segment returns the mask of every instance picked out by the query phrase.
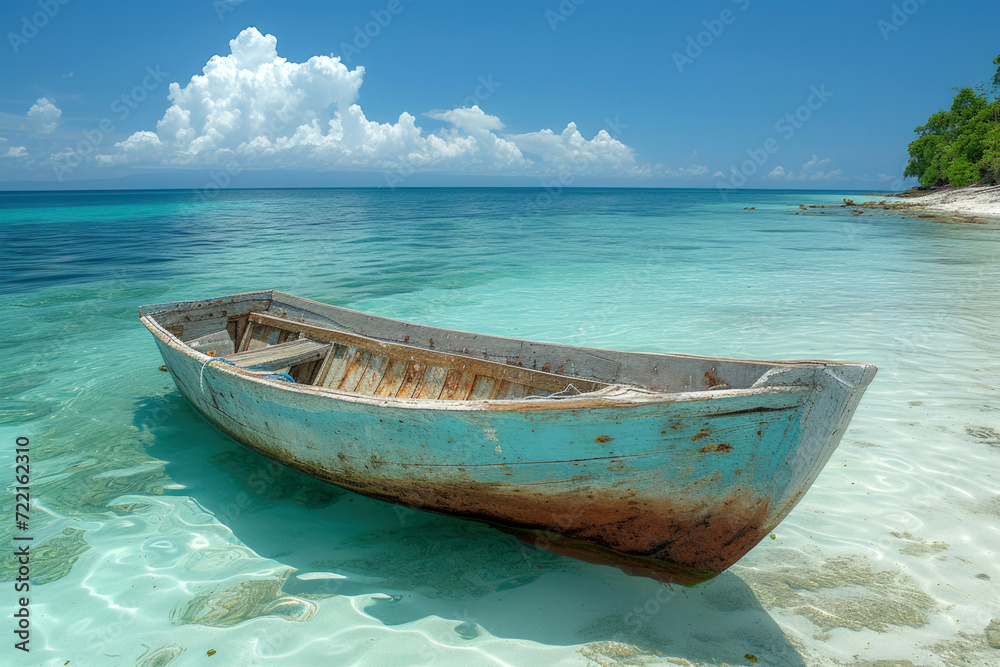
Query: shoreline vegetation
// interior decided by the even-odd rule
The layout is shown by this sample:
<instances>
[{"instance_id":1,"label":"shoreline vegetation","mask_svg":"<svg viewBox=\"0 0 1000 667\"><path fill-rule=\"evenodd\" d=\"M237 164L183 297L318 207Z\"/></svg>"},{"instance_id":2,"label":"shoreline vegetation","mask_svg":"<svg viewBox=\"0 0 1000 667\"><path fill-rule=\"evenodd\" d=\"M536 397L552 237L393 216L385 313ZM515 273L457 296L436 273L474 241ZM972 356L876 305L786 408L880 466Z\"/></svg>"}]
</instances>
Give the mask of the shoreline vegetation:
<instances>
[{"instance_id":1,"label":"shoreline vegetation","mask_svg":"<svg viewBox=\"0 0 1000 667\"><path fill-rule=\"evenodd\" d=\"M923 187L951 186L962 187L975 184L986 185L1000 183L1000 54L992 62L999 67L991 80L976 87L959 89L949 110L940 110L930 116L926 124L913 130L919 137L907 146L910 157L903 176L917 177Z\"/></svg>"},{"instance_id":2,"label":"shoreline vegetation","mask_svg":"<svg viewBox=\"0 0 1000 667\"><path fill-rule=\"evenodd\" d=\"M909 160L903 175L917 178L921 185L905 192L870 196L900 198L905 201L886 200L857 202L845 197L843 205L800 205L799 209L850 208L855 216L872 209L913 212L918 217L945 221L986 223L985 217L1000 220L1000 54L992 62L999 67L990 80L973 88L960 88L949 110L940 110L930 116L926 124L913 130L919 137L908 145Z\"/></svg>"}]
</instances>

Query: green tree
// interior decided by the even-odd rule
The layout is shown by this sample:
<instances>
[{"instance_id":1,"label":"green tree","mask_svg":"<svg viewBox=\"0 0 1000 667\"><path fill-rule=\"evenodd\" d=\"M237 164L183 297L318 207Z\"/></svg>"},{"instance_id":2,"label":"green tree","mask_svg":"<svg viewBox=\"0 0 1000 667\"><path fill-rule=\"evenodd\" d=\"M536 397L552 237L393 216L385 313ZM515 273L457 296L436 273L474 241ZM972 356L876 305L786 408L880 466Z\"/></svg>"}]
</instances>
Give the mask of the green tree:
<instances>
[{"instance_id":1,"label":"green tree","mask_svg":"<svg viewBox=\"0 0 1000 667\"><path fill-rule=\"evenodd\" d=\"M923 186L930 187L949 184L956 187L962 187L981 181L1000 183L1000 66L991 82L998 94L992 102L984 95L971 88L959 89L950 108L931 115L926 124L914 130L919 136L908 147L910 158L903 175L917 177ZM1000 65L1000 55L993 62Z\"/></svg>"},{"instance_id":2,"label":"green tree","mask_svg":"<svg viewBox=\"0 0 1000 667\"><path fill-rule=\"evenodd\" d=\"M946 183L945 176L942 172L941 167L944 162L944 153L948 146L946 138L940 134L925 134L913 142L909 146L910 159L903 176L916 176L924 187L932 187Z\"/></svg>"},{"instance_id":3,"label":"green tree","mask_svg":"<svg viewBox=\"0 0 1000 667\"><path fill-rule=\"evenodd\" d=\"M970 162L964 157L959 156L949 163L947 177L950 185L957 187L964 187L980 181L982 177L981 171L977 165Z\"/></svg>"},{"instance_id":4,"label":"green tree","mask_svg":"<svg viewBox=\"0 0 1000 667\"><path fill-rule=\"evenodd\" d=\"M994 120L990 125L983 142L984 152L980 165L985 180L994 183L1000 183L1000 97L991 104L994 114Z\"/></svg>"}]
</instances>

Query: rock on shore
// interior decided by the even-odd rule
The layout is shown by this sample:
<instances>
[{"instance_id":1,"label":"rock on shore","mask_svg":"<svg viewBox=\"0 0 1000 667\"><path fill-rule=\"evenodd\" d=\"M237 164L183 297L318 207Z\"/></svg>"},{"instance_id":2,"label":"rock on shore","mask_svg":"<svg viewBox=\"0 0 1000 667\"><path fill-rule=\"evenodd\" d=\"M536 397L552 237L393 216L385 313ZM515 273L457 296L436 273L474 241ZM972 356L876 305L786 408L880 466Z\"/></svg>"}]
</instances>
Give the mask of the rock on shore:
<instances>
[{"instance_id":1,"label":"rock on shore","mask_svg":"<svg viewBox=\"0 0 1000 667\"><path fill-rule=\"evenodd\" d=\"M845 197L843 205L800 205L799 209L850 208L854 215L863 215L865 209L910 211L924 217L963 222L984 223L990 221L1000 221L1000 186L971 186L963 188L942 188L925 191L915 190L890 196L904 198L893 201L885 200L856 202Z\"/></svg>"}]
</instances>

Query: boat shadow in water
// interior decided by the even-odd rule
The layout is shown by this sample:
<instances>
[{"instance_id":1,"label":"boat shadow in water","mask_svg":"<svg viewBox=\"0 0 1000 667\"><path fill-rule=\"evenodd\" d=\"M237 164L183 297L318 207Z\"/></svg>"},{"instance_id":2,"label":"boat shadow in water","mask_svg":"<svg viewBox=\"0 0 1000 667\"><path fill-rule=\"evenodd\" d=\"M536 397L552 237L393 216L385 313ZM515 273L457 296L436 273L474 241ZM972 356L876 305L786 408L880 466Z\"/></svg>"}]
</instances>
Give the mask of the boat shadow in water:
<instances>
[{"instance_id":1,"label":"boat shadow in water","mask_svg":"<svg viewBox=\"0 0 1000 667\"><path fill-rule=\"evenodd\" d=\"M432 514L369 499L319 481L250 452L203 421L177 392L139 399L134 416L135 424L153 435L148 454L166 462L165 474L184 488L165 492L192 498L253 552L296 570L280 587L283 594L319 602L326 596L347 595L368 598L355 604L365 613L389 627L436 616L453 625L459 639L488 635L554 646L585 645L578 652L599 663L667 656L708 663L739 663L747 653L771 663L794 666L807 664L741 577L729 571L695 588L673 586L556 555L481 523Z\"/></svg>"}]
</instances>

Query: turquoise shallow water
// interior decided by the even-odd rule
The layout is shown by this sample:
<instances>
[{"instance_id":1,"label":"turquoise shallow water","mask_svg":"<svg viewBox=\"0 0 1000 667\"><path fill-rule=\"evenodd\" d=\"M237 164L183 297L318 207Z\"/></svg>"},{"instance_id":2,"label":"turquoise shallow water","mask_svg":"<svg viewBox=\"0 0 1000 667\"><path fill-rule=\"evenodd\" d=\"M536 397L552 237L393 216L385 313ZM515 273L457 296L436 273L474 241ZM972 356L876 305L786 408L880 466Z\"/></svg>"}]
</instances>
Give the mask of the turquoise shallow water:
<instances>
[{"instance_id":1,"label":"turquoise shallow water","mask_svg":"<svg viewBox=\"0 0 1000 667\"><path fill-rule=\"evenodd\" d=\"M839 202L833 193L641 190L430 189L269 191L0 194L0 443L0 587L4 588L0 661L52 665L194 664L215 648L219 664L400 664L523 665L748 664L746 653L769 665L856 664L991 665L1000 654L985 641L990 618L1000 618L1000 399L1000 224L951 224L880 213L856 217L835 208L803 213L797 204ZM674 588L533 549L487 526L398 508L338 490L250 454L203 422L177 394L137 313L138 305L270 288L392 317L459 329L600 347L758 358L835 358L874 363L881 368L842 443L811 491L775 533L723 576L695 589ZM13 447L18 435L31 438L31 654L12 649L14 560Z\"/></svg>"}]
</instances>

